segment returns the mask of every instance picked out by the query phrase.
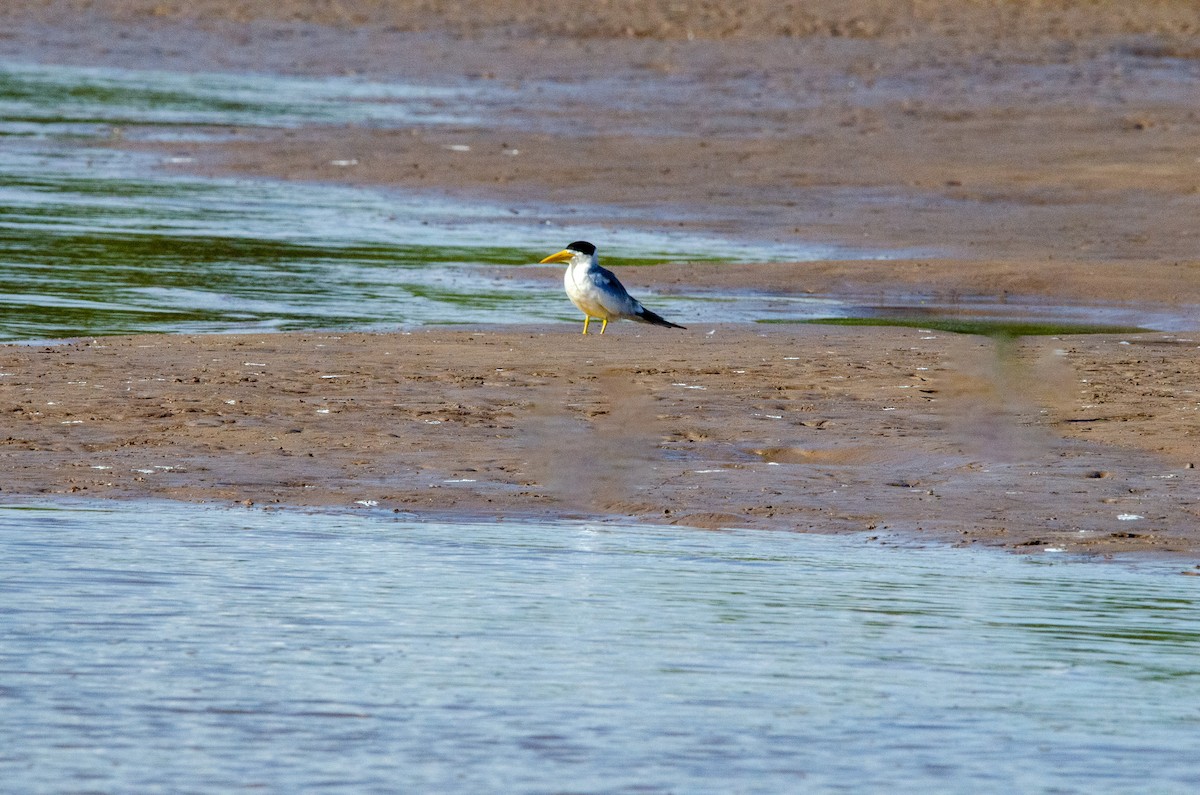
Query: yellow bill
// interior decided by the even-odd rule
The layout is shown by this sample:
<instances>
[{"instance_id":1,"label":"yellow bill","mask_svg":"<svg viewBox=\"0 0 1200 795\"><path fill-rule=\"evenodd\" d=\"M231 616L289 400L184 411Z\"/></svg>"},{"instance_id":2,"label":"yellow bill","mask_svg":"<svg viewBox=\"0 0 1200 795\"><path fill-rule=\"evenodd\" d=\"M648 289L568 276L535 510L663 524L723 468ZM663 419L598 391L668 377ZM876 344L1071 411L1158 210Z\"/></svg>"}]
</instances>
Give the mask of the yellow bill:
<instances>
[{"instance_id":1,"label":"yellow bill","mask_svg":"<svg viewBox=\"0 0 1200 795\"><path fill-rule=\"evenodd\" d=\"M565 248L564 250L549 256L539 262L541 264L559 263L568 261L577 253Z\"/></svg>"}]
</instances>

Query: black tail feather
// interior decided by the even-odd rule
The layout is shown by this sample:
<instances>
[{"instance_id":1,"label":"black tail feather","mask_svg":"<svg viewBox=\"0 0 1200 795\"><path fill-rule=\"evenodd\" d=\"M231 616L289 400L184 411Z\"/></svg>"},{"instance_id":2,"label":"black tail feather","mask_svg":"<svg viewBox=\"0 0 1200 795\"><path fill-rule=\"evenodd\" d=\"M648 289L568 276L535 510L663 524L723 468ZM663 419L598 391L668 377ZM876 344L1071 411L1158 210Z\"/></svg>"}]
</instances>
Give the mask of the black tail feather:
<instances>
[{"instance_id":1,"label":"black tail feather","mask_svg":"<svg viewBox=\"0 0 1200 795\"><path fill-rule=\"evenodd\" d=\"M685 327L666 320L657 314L642 307L639 308L638 320L654 325L672 328L685 329Z\"/></svg>"}]
</instances>

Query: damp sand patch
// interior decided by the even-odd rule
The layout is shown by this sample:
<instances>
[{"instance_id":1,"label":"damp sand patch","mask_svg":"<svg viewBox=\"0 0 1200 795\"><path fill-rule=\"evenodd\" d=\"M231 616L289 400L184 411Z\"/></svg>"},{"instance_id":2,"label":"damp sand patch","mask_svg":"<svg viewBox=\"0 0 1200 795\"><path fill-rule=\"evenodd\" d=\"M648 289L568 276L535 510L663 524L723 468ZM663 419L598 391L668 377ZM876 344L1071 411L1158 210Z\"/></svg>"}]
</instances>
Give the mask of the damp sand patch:
<instances>
[{"instance_id":1,"label":"damp sand patch","mask_svg":"<svg viewBox=\"0 0 1200 795\"><path fill-rule=\"evenodd\" d=\"M1001 338L1011 338L1029 336L1053 336L1107 334L1134 334L1153 333L1155 329L1136 326L1070 323L1032 320L1002 320L978 318L932 317L850 317L846 318L777 319L759 320L765 324L805 324L862 327L900 327Z\"/></svg>"}]
</instances>

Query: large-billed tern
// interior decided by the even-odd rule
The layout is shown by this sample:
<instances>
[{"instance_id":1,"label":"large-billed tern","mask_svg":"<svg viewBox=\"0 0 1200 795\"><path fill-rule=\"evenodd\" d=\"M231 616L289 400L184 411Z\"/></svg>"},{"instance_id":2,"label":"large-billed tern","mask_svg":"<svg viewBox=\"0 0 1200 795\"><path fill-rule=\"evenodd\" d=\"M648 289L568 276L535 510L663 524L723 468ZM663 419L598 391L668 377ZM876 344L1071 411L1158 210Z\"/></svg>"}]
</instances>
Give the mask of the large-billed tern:
<instances>
[{"instance_id":1,"label":"large-billed tern","mask_svg":"<svg viewBox=\"0 0 1200 795\"><path fill-rule=\"evenodd\" d=\"M598 319L602 321L600 334L604 333L609 320L627 319L670 328L684 328L644 308L639 301L631 297L615 275L598 264L595 245L585 241L577 241L568 245L565 249L542 260L540 264L567 262L567 267L564 276L564 287L569 298L585 315L583 334L587 335L590 319Z\"/></svg>"}]
</instances>

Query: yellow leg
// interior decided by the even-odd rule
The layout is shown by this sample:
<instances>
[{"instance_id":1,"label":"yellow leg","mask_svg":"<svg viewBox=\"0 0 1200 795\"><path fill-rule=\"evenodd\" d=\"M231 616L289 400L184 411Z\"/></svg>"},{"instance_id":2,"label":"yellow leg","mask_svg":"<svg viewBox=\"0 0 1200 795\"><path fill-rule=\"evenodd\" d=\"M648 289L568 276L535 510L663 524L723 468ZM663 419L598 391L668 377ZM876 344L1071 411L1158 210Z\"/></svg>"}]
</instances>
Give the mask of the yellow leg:
<instances>
[{"instance_id":1,"label":"yellow leg","mask_svg":"<svg viewBox=\"0 0 1200 795\"><path fill-rule=\"evenodd\" d=\"M608 321L607 318L603 318L602 321L601 334L604 334L607 324Z\"/></svg>"},{"instance_id":2,"label":"yellow leg","mask_svg":"<svg viewBox=\"0 0 1200 795\"><path fill-rule=\"evenodd\" d=\"M591 317L585 314L585 321L582 334L585 335L588 333L588 328L590 321Z\"/></svg>"}]
</instances>

